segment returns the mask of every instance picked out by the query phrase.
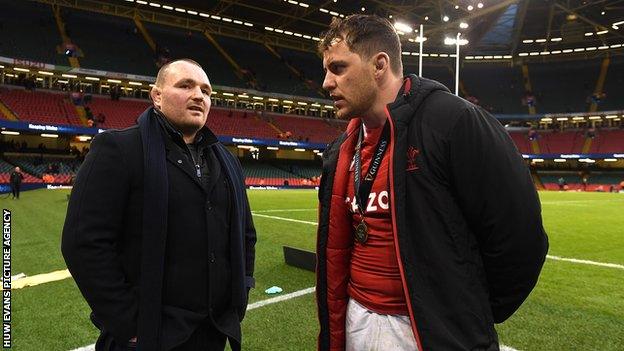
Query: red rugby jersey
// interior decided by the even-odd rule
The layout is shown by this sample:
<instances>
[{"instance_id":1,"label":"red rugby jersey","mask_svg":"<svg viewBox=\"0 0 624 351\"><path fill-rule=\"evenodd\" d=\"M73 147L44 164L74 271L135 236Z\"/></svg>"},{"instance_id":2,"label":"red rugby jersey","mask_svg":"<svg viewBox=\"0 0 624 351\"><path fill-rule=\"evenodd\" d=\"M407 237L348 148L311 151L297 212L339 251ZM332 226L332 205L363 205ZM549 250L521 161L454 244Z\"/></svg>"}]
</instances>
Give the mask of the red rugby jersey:
<instances>
[{"instance_id":1,"label":"red rugby jersey","mask_svg":"<svg viewBox=\"0 0 624 351\"><path fill-rule=\"evenodd\" d=\"M397 314L408 315L408 309L406 304L395 248L389 204L388 180L389 158L387 150L382 160L379 171L374 181L368 200L362 204L366 209L364 215L369 231L368 239L364 245L354 240L354 247L352 251L350 274L350 281L348 287L349 296L370 310L382 314ZM384 126L373 129L365 129L366 133L362 145L362 152L361 161L362 167L361 176L364 177L367 172ZM353 228L359 224L361 217L357 209L357 204L354 198L354 166L353 161L349 171L349 180L345 202L350 203L350 212Z\"/></svg>"}]
</instances>

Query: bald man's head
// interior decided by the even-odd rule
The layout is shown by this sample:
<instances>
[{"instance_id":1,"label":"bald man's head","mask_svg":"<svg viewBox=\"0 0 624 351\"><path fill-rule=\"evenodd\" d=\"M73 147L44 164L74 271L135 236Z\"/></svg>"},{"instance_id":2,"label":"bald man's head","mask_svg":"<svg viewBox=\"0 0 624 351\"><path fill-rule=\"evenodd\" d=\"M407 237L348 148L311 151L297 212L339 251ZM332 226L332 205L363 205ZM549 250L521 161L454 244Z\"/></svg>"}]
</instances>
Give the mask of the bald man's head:
<instances>
[{"instance_id":1,"label":"bald man's head","mask_svg":"<svg viewBox=\"0 0 624 351\"><path fill-rule=\"evenodd\" d=\"M155 108L161 112L168 121L182 133L187 143L193 142L195 134L204 126L211 106L210 96L213 91L206 73L195 61L185 59L174 61L162 67L158 75L157 81L150 91L150 96Z\"/></svg>"},{"instance_id":2,"label":"bald man's head","mask_svg":"<svg viewBox=\"0 0 624 351\"><path fill-rule=\"evenodd\" d=\"M168 73L172 65L173 65L180 62L187 62L196 66L202 69L203 70L202 66L194 60L186 58L181 58L183 59L177 59L169 62L164 65L159 69L156 80L155 85L161 87L164 83L166 79Z\"/></svg>"}]
</instances>

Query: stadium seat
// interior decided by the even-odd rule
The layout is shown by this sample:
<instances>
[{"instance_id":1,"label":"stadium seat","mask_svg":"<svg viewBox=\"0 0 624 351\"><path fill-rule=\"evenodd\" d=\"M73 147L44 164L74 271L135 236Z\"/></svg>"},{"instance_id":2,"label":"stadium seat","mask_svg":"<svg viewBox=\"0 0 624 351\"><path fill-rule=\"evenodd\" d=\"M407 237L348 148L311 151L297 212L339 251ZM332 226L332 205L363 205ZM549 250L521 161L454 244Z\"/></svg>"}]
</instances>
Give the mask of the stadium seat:
<instances>
[{"instance_id":1,"label":"stadium seat","mask_svg":"<svg viewBox=\"0 0 624 351\"><path fill-rule=\"evenodd\" d=\"M40 123L82 126L74 105L69 100L67 93L52 91L35 91L37 92L26 91L20 88L10 88L4 87L0 89L0 100L17 115L20 120Z\"/></svg>"}]
</instances>

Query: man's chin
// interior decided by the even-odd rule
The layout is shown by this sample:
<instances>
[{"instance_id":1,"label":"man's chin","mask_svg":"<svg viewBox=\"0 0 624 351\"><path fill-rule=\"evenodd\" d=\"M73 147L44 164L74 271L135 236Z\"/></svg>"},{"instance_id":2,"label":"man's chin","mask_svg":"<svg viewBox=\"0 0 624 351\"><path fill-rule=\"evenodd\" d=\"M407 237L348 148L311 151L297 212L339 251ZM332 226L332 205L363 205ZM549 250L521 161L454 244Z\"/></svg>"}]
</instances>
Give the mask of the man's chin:
<instances>
[{"instance_id":1,"label":"man's chin","mask_svg":"<svg viewBox=\"0 0 624 351\"><path fill-rule=\"evenodd\" d=\"M204 125L199 125L199 123L195 124L190 124L184 125L181 129L180 127L180 132L183 132L183 134L193 134L198 132Z\"/></svg>"},{"instance_id":2,"label":"man's chin","mask_svg":"<svg viewBox=\"0 0 624 351\"><path fill-rule=\"evenodd\" d=\"M356 114L349 110L343 109L341 109L336 112L336 117L341 120L347 120L347 121L356 117L357 117Z\"/></svg>"}]
</instances>

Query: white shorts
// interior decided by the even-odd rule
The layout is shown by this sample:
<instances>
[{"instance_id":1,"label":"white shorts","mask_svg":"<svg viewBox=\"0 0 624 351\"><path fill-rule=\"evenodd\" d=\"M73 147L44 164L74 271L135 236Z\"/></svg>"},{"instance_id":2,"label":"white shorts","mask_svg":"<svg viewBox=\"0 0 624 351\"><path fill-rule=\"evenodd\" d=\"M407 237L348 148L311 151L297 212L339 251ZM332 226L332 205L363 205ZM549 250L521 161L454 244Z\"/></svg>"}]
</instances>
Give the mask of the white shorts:
<instances>
[{"instance_id":1,"label":"white shorts","mask_svg":"<svg viewBox=\"0 0 624 351\"><path fill-rule=\"evenodd\" d=\"M350 299L347 307L346 324L346 351L411 351L418 350L416 341L412 331L409 317L402 315L388 315L378 314L368 310L353 299Z\"/></svg>"}]
</instances>

